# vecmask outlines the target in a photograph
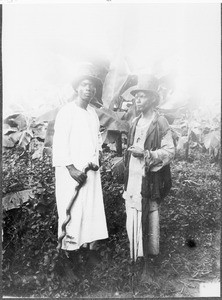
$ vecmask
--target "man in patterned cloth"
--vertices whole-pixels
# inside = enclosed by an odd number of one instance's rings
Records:
[[[125,200],[127,220],[126,221],[126,227],[130,244],[130,254],[132,261],[136,261],[138,257],[144,257],[144,267],[142,279],[148,281],[152,281],[153,277],[153,273],[150,267],[153,260],[159,253],[159,207],[161,202],[169,191],[171,186],[171,178],[169,164],[173,158],[175,153],[175,149],[170,128],[168,123],[164,116],[160,115],[155,108],[159,104],[158,85],[158,80],[154,77],[150,75],[143,75],[138,77],[138,85],[130,92],[135,98],[136,111],[140,114],[133,120],[128,139],[128,147],[125,158],[126,171],[125,178],[125,190],[123,196]]]
[[[99,166],[99,156],[102,144],[99,129],[100,126],[98,117],[94,109],[90,104],[96,93],[96,89],[102,86],[101,80],[96,76],[94,67],[90,64],[86,64],[81,66],[78,76],[73,82],[73,87],[77,94],[76,100],[70,102],[61,108],[57,115],[55,123],[55,130],[53,142],[53,165],[55,166],[56,194],[57,207],[59,219],[58,224],[58,237],[62,233],[61,228],[63,223],[66,219],[66,209],[71,199],[76,193],[75,189],[79,184],[82,185],[77,198],[71,210],[71,220],[66,227],[66,235],[63,239],[62,244],[62,249],[67,251],[69,257],[75,257],[76,250],[83,246],[93,250],[96,241],[102,239],[106,239],[108,235],[102,192],[100,172],[89,170],[86,175],[83,170],[90,162]]]

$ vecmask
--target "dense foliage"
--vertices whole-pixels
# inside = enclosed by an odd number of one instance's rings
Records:
[[[173,182],[173,189],[162,205],[161,214],[161,253],[155,262],[157,274],[155,284],[147,286],[139,281],[141,269],[140,261],[132,267],[129,260],[129,247],[125,227],[125,216],[124,203],[122,197],[123,186],[116,181],[112,174],[113,157],[117,154],[104,147],[103,165],[101,169],[104,198],[109,234],[109,239],[99,242],[98,249],[103,261],[94,269],[83,259],[80,270],[81,279],[79,283],[73,282],[68,272],[68,267],[65,263],[52,269],[53,257],[57,243],[57,215],[54,191],[54,171],[51,164],[51,158],[45,153],[43,159],[32,159],[33,154],[36,150],[37,144],[33,144],[29,151],[24,152],[22,148],[14,148],[3,153],[3,195],[30,188],[34,191],[32,197],[18,208],[8,210],[4,210],[3,271],[3,289],[5,295],[18,296],[37,296],[64,297],[68,296],[129,297],[133,294],[140,296],[197,296],[199,282],[207,280],[216,280],[219,276],[219,258],[220,204],[219,200],[220,186],[219,165],[211,161],[208,154],[191,149],[190,158],[188,162],[178,155],[172,166]]]

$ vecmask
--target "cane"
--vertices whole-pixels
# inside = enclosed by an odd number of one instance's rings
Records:
[[[80,185],[76,186],[76,192],[74,196],[71,199],[67,207],[66,212],[66,219],[61,226],[62,232],[58,239],[58,244],[56,248],[56,253],[53,259],[54,262],[51,267],[51,271],[53,270],[55,266],[55,262],[58,257],[60,249],[61,249],[62,245],[63,238],[66,236],[66,228],[71,219],[71,213],[70,213],[74,203],[78,196],[80,190],[83,185],[84,184],[78,184]],[[98,166],[92,163],[90,163],[84,168],[83,169],[83,173],[88,174],[86,173],[90,170],[96,171],[100,168]]]
[[[57,248],[58,252],[61,248],[62,246],[62,241],[63,239],[66,235],[66,227],[69,222],[70,222],[71,218],[71,213],[70,213],[74,203],[78,196],[80,190],[83,185],[84,184],[79,184],[76,188],[76,193],[72,199],[70,201],[66,210],[66,214],[67,218],[66,219],[63,223],[61,227],[62,229],[62,233],[58,239],[58,244]],[[85,174],[90,170],[96,171],[100,168],[98,166],[92,163],[90,163],[83,169],[83,173],[85,173]]]

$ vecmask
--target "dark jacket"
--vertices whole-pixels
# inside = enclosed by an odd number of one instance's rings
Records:
[[[156,172],[151,172],[146,164],[145,169],[145,175],[142,180],[142,184],[141,191],[142,197],[150,200],[160,202],[168,193],[172,185],[171,179],[170,166],[168,165],[164,166],[163,168]],[[151,123],[147,132],[144,147],[145,150],[155,150],[160,149],[161,145],[161,141],[163,137],[170,129],[169,125],[165,117],[160,115],[157,111],[154,119]],[[128,138],[128,148],[132,145],[134,141],[135,132],[137,124],[141,116],[138,116],[135,120],[130,130]],[[126,168],[125,173],[125,191],[127,188],[129,172],[129,165],[131,153],[127,151],[125,158],[125,164]]]

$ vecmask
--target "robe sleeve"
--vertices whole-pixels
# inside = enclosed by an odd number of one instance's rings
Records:
[[[103,144],[101,132],[99,130],[98,135],[98,150],[101,151],[102,151],[102,144]]]
[[[59,167],[57,166],[63,167],[69,165],[73,163],[71,159],[70,152],[70,146],[69,142],[70,138],[70,134],[72,125],[72,121],[71,117],[70,110],[65,107],[63,107],[58,113],[56,118],[54,130],[55,130],[53,140],[53,166],[55,167]]]

